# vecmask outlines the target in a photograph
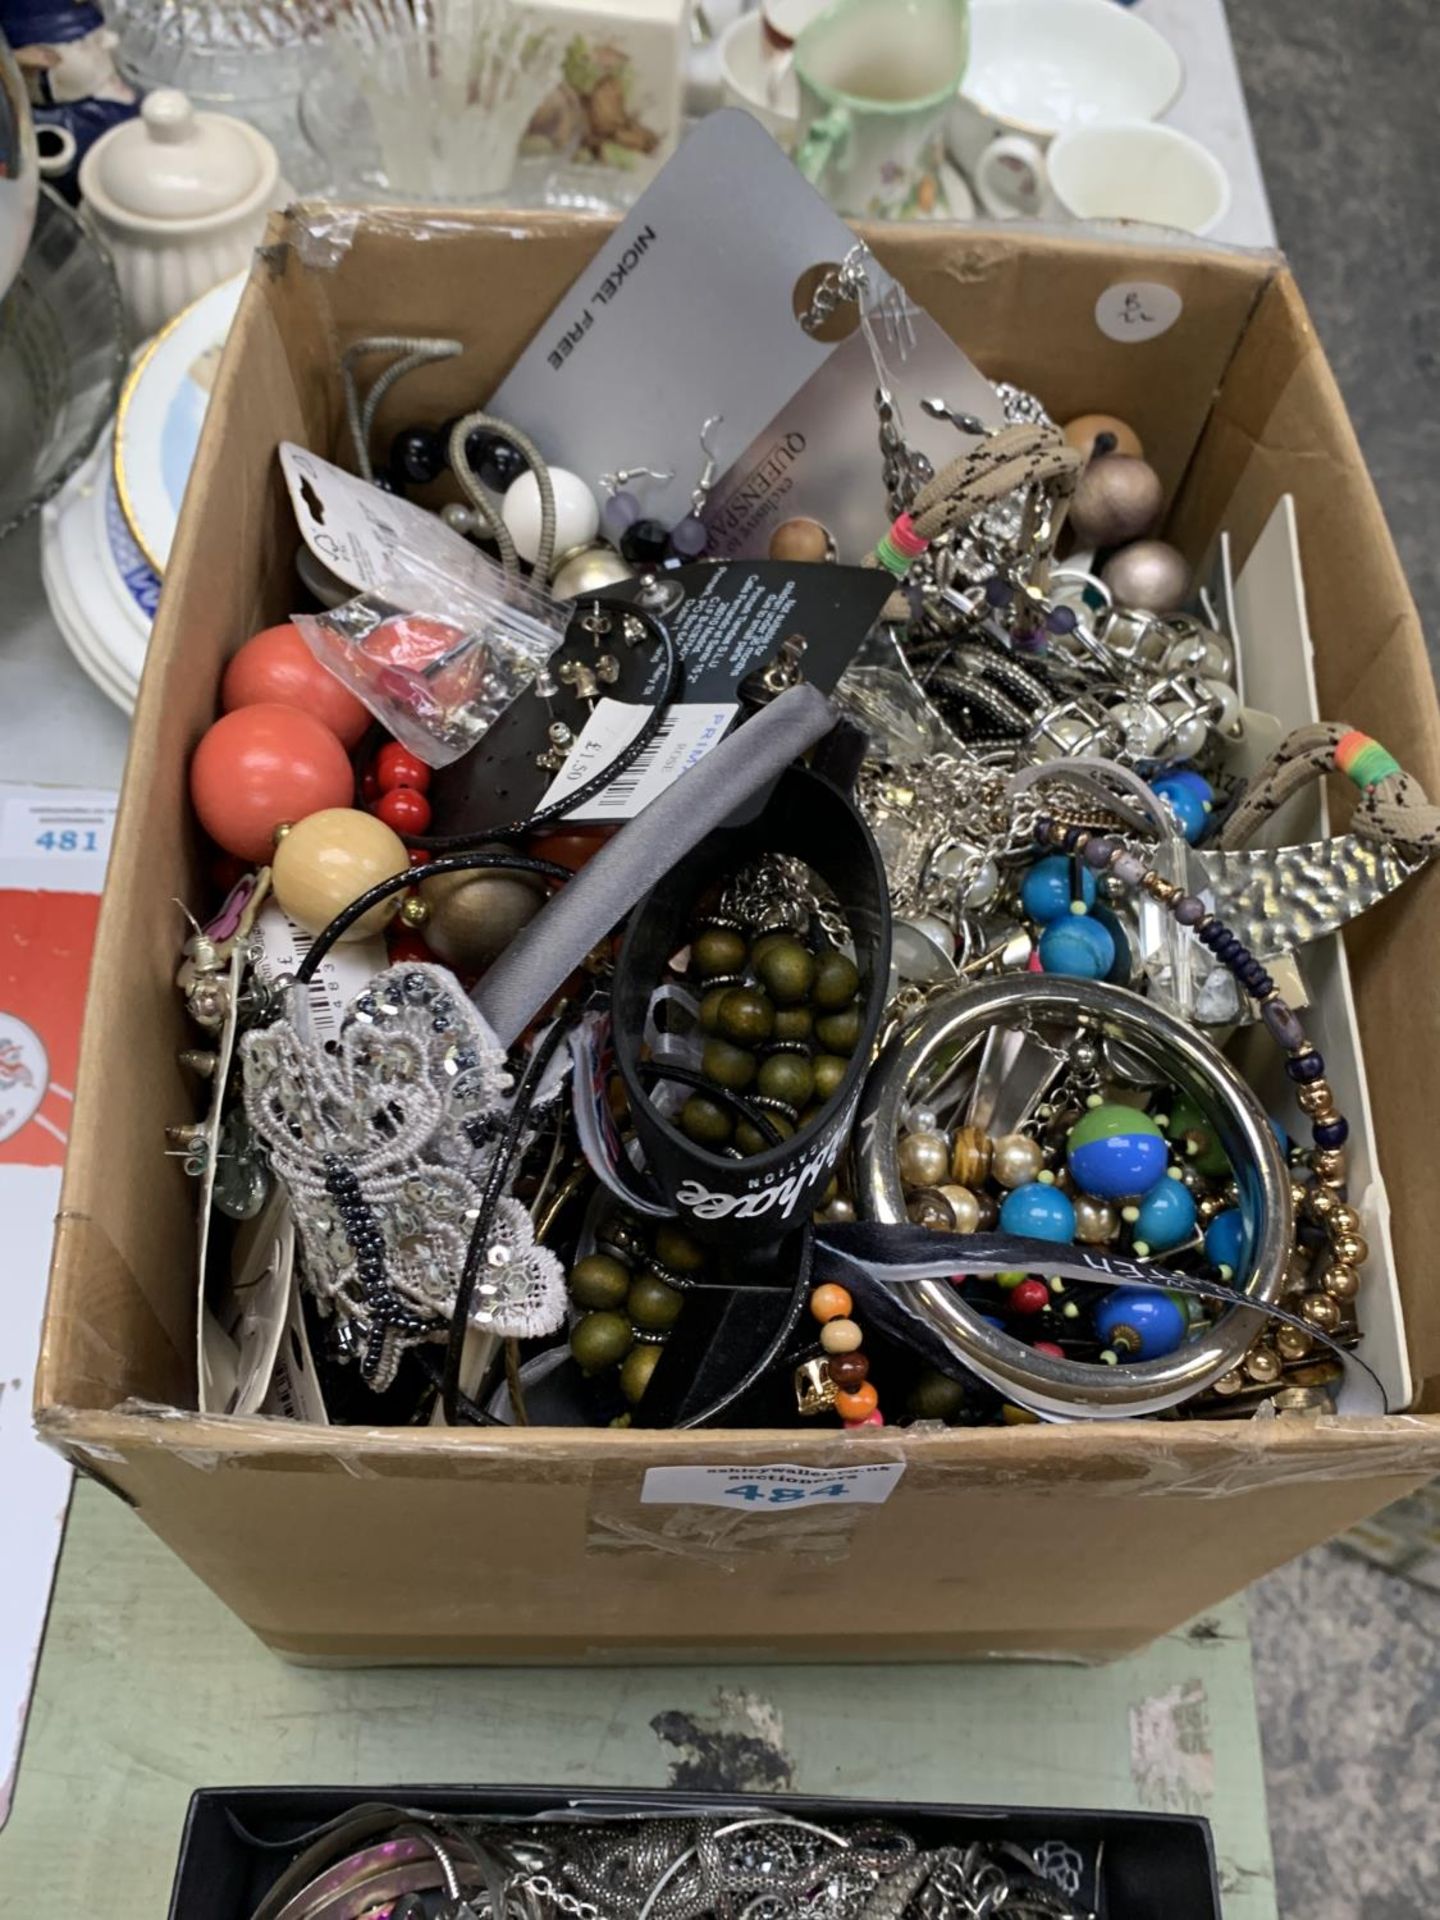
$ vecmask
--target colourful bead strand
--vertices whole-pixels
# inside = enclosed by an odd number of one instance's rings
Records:
[[[879,543],[875,551],[875,559],[898,579],[904,580],[914,561],[927,551],[929,542],[916,532],[909,513],[902,513]]]
[[[1402,771],[1400,765],[1380,743],[1364,733],[1352,730],[1343,736],[1334,751],[1335,765],[1358,787],[1365,790]]]

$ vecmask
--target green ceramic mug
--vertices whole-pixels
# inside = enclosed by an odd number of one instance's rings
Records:
[[[969,46],[969,0],[838,0],[806,28],[796,42],[794,63],[801,96],[800,139],[795,156],[798,167],[840,212],[873,218],[904,218],[946,211],[940,172],[944,120],[964,76]]]

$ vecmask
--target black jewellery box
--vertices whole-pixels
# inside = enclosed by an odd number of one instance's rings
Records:
[[[1198,1817],[1146,1813],[955,1806],[777,1795],[755,1801],[741,1796],[634,1789],[585,1791],[527,1787],[365,1787],[205,1788],[191,1796],[168,1920],[246,1920],[315,1830],[358,1806],[382,1803],[423,1814],[524,1820],[561,1810],[592,1815],[597,1823],[642,1812],[669,1818],[787,1816],[826,1824],[881,1821],[902,1827],[922,1848],[1008,1841],[1068,1868],[1081,1882],[1076,1902],[1103,1920],[1221,1920],[1220,1895],[1209,1823]]]

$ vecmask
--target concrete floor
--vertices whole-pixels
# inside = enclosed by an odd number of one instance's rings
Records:
[[[1432,662],[1440,663],[1440,224],[1432,168],[1440,152],[1433,107],[1440,81],[1440,7],[1432,0],[1229,0],[1230,18],[1278,231],[1344,391],[1429,636]],[[1330,1548],[1304,1557],[1251,1590],[1251,1619],[1281,1920],[1431,1920],[1440,1909],[1440,1598]]]

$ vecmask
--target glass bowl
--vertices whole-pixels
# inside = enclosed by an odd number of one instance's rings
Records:
[[[50,498],[91,451],[116,406],[128,364],[119,291],[108,254],[74,212],[53,192],[42,188],[32,240],[15,281],[0,306],[0,538]]]

